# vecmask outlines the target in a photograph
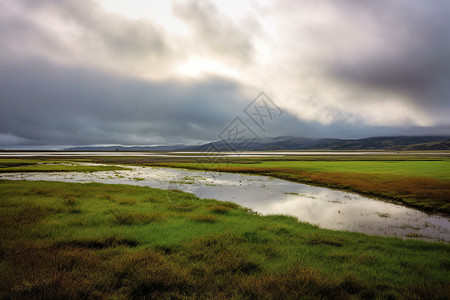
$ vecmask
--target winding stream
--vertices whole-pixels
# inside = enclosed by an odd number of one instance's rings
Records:
[[[450,223],[449,218],[443,216],[428,214],[411,208],[366,197],[357,194],[286,181],[264,176],[238,174],[153,167],[132,167],[126,166],[129,170],[106,171],[89,173],[71,172],[31,173],[6,173],[0,174],[0,179],[19,180],[38,180],[72,182],[95,182],[111,184],[125,184],[165,189],[176,189],[192,193],[199,197],[233,202],[263,214],[284,214],[297,217],[301,221],[310,223],[324,228],[359,232],[375,235],[422,239],[432,241],[441,241],[450,242]]]

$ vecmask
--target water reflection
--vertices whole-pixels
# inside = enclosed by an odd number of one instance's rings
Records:
[[[210,198],[234,202],[264,214],[285,214],[295,216],[301,221],[317,225],[323,228],[361,232],[376,235],[407,237],[419,238],[427,240],[442,240],[450,243],[450,223],[448,218],[436,215],[429,215],[414,209],[350,193],[285,181],[268,177],[238,174],[172,169],[168,168],[132,167],[132,170],[127,170],[85,173],[20,173],[0,174],[0,179],[48,180],[72,182],[95,182],[117,184],[126,184],[168,189],[174,188],[193,193],[202,198]]]

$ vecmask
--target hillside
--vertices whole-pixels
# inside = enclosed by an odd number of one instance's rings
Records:
[[[71,151],[171,151],[254,151],[299,150],[389,150],[393,151],[436,150],[450,150],[450,136],[406,136],[384,137],[374,137],[359,139],[316,138],[312,138],[288,136],[281,136],[270,138],[259,138],[252,141],[243,139],[237,140],[233,143],[222,140],[195,146],[193,145],[180,145],[138,146],[86,146],[69,148],[64,150]]]
[[[286,136],[280,137],[261,139],[257,139],[249,144],[246,140],[237,141],[236,143],[228,144],[223,141],[218,141],[199,146],[191,147],[186,147],[187,150],[196,151],[204,151],[208,149],[215,149],[218,151],[228,151],[232,150],[239,151],[248,150],[246,151],[273,150],[449,150],[450,137],[446,136],[409,136],[387,137],[375,137],[359,139],[342,139],[328,138],[318,139]]]

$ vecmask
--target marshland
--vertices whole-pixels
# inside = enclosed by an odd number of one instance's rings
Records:
[[[220,158],[209,166],[210,157],[127,156],[57,157],[38,156],[2,159],[0,169],[2,298],[45,298],[60,297],[81,298],[128,297],[221,298],[307,297],[330,298],[400,298],[447,297],[449,293],[449,221],[448,216],[449,174],[446,167],[450,162],[446,156],[436,155],[424,156],[407,154],[403,156],[279,156]]]
[[[333,299],[450,299],[450,1],[251,0],[247,1],[189,0],[156,1],[146,0],[26,0],[16,1],[0,0],[0,300],[27,299]]]

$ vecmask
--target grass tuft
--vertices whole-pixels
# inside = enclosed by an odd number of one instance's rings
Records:
[[[191,203],[187,203],[185,204],[171,204],[167,207],[171,210],[179,212],[189,212],[193,211],[196,207],[197,206]]]
[[[302,299],[306,297],[311,297],[320,299],[325,298],[331,299],[344,297],[347,293],[340,288],[337,284],[330,279],[318,273],[313,269],[297,265],[292,267],[286,272],[260,276],[255,276],[244,278],[238,283],[240,291],[244,298],[255,299]]]
[[[308,244],[318,246],[324,245],[328,246],[341,247],[343,246],[345,240],[342,238],[338,238],[326,236],[318,234],[314,234],[308,238]]]
[[[87,240],[74,240],[63,242],[59,242],[55,244],[55,248],[60,248],[73,247],[77,248],[98,249],[103,249],[113,247],[125,246],[126,247],[135,247],[140,244],[136,241],[131,239],[112,237],[102,240],[97,240],[93,239]]]
[[[118,225],[125,225],[144,224],[148,224],[154,222],[159,222],[164,221],[165,217],[159,213],[149,213],[127,212],[116,212],[114,213],[113,214],[113,223],[117,224]]]
[[[215,223],[219,220],[218,219],[216,216],[212,215],[194,215],[190,217],[192,220],[198,223]]]
[[[217,205],[210,207],[208,210],[213,213],[221,214],[225,214],[229,213],[229,212],[231,208],[227,206],[221,205]]]
[[[134,205],[136,204],[136,200],[135,199],[125,198],[120,198],[116,200],[120,205]]]

